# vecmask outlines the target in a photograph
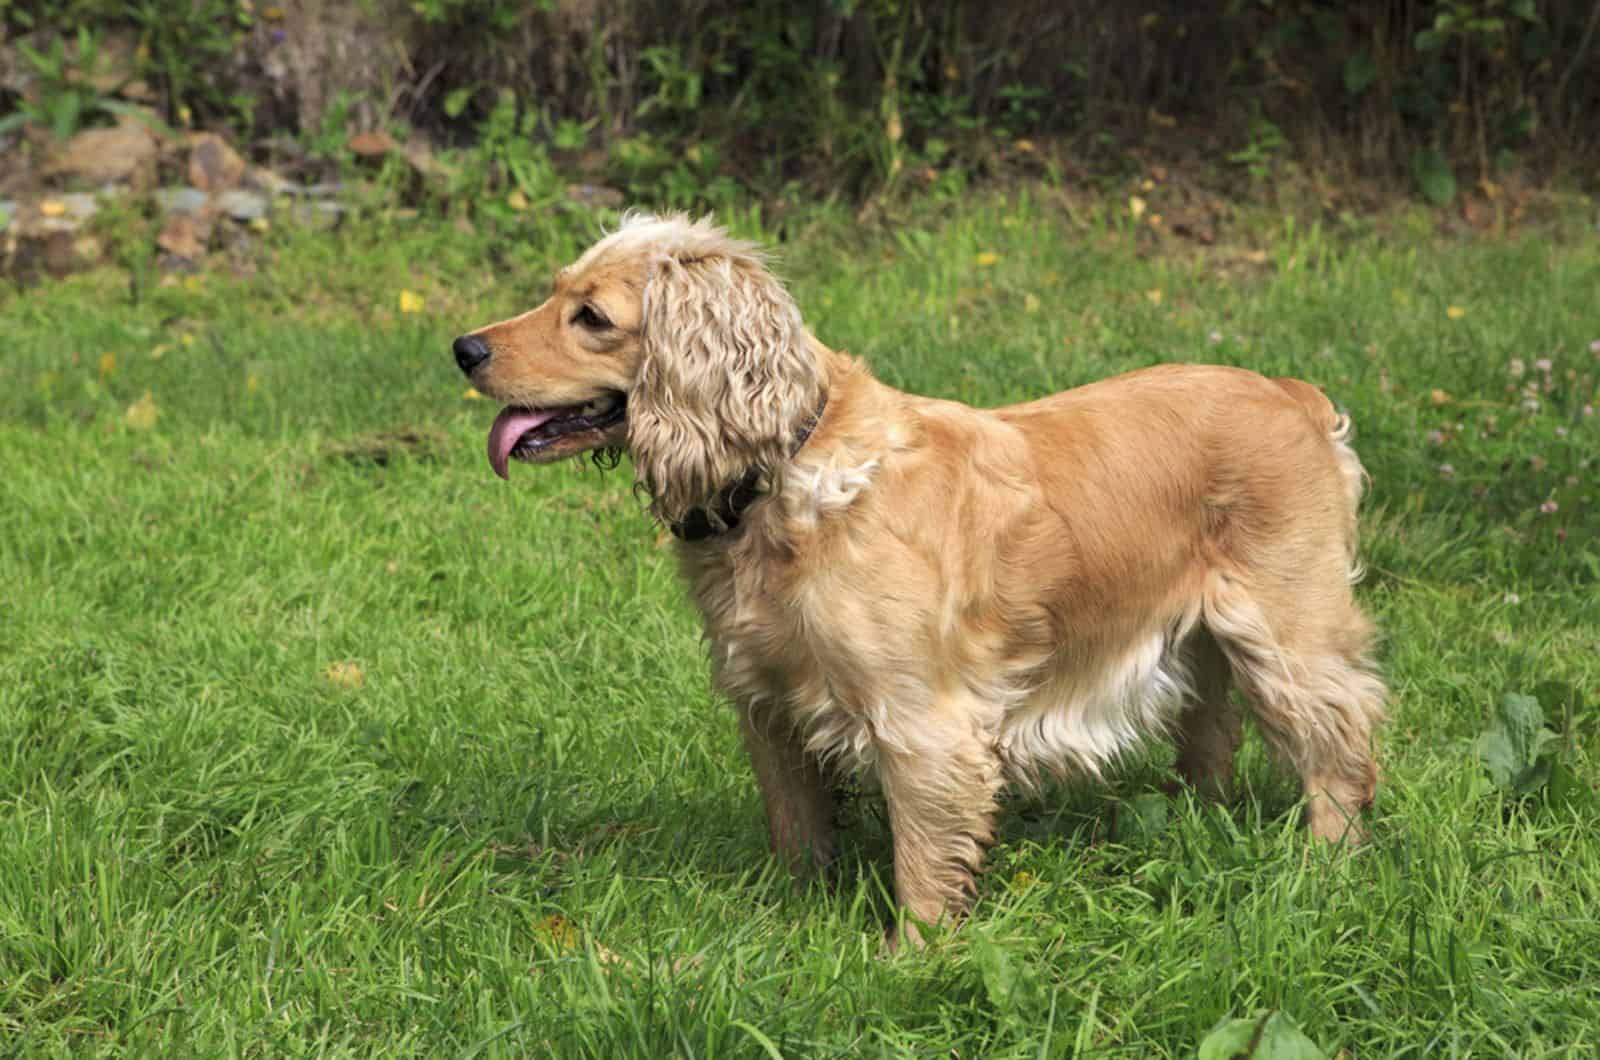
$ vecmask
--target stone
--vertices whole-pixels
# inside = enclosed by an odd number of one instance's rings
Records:
[[[250,221],[265,217],[268,207],[267,199],[259,193],[240,189],[233,189],[214,197],[215,206],[223,213],[237,221]]]
[[[146,184],[153,178],[157,152],[156,138],[137,121],[128,121],[112,128],[86,129],[74,135],[52,152],[46,168],[51,175],[78,178],[97,185],[116,183]]]
[[[230,145],[214,133],[200,133],[191,138],[188,174],[191,183],[201,190],[210,193],[220,193],[236,187],[246,174],[246,163]]]
[[[173,214],[195,213],[203,209],[210,199],[207,193],[197,188],[185,186],[185,187],[159,189],[154,193],[154,197],[164,213]]]
[[[156,241],[161,248],[179,257],[192,262],[203,256],[214,224],[214,216],[206,212],[170,215]]]

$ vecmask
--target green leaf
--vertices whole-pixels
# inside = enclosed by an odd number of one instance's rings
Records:
[[[1538,700],[1531,696],[1507,692],[1502,698],[1497,710],[1498,720],[1505,730],[1510,741],[1520,769],[1525,769],[1534,764],[1538,755],[1538,737],[1544,730],[1544,715]]]
[[[1125,843],[1145,843],[1161,834],[1167,827],[1170,809],[1168,796],[1155,792],[1146,792],[1118,804],[1117,813],[1112,830],[1112,837],[1115,841]]]
[[[1520,769],[1513,746],[1501,726],[1495,725],[1481,734],[1477,741],[1477,750],[1480,760],[1496,788],[1507,789],[1512,787]]]
[[[1545,727],[1543,711],[1536,697],[1515,693],[1505,693],[1496,709],[1495,716],[1476,743],[1480,759],[1496,786],[1524,796],[1551,783],[1559,735]]]
[[[1416,35],[1414,43],[1417,51],[1426,53],[1436,51],[1442,48],[1445,42],[1444,34],[1436,30],[1431,29],[1421,31]]]
[[[1510,14],[1525,21],[1532,23],[1540,21],[1537,11],[1536,0],[1513,0],[1508,8]]]
[[[1412,168],[1413,174],[1424,197],[1437,206],[1447,206],[1456,195],[1456,181],[1448,160],[1437,148],[1423,147],[1414,154]]]
[[[1248,1019],[1224,1020],[1211,1030],[1198,1047],[1198,1060],[1327,1060],[1326,1054],[1282,1012],[1271,1010]]]
[[[1374,82],[1377,76],[1377,67],[1370,53],[1363,51],[1349,57],[1343,67],[1343,81],[1347,93],[1352,96],[1359,95]]]
[[[1017,969],[1005,949],[983,933],[975,931],[971,933],[968,944],[969,950],[977,967],[990,1003],[999,1010],[1009,1010],[1012,1006],[1014,989],[1017,982]]]
[[[470,101],[476,89],[471,86],[464,86],[449,92],[444,99],[443,108],[447,117],[454,119],[460,116]]]

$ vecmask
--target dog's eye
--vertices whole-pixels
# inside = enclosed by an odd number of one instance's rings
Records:
[[[591,305],[586,303],[573,315],[572,322],[593,330],[601,330],[611,327],[610,322]]]

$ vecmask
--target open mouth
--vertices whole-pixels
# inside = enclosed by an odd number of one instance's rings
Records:
[[[626,417],[625,396],[619,392],[609,391],[603,395],[582,405],[536,408],[509,406],[499,413],[488,436],[488,456],[495,473],[503,479],[508,477],[507,469],[510,458],[538,461],[598,447],[606,433]],[[584,442],[577,446],[557,444],[568,440]],[[578,437],[590,433],[595,437],[584,439]]]

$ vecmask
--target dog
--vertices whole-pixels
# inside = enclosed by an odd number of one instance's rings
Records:
[[[1374,628],[1355,603],[1357,510],[1366,474],[1347,440],[1352,426],[1313,385],[1230,367],[1171,364],[1135,371],[1021,405],[987,410],[896,391],[875,379],[862,361],[820,343],[756,245],[732,238],[708,219],[631,214],[555,278],[554,293],[538,308],[455,339],[453,357],[478,391],[504,404],[488,435],[488,462],[504,478],[511,459],[542,464],[581,454],[628,454],[653,514],[675,535],[681,570],[703,616],[716,682],[732,701],[764,803],[772,849],[799,871],[836,858],[831,792],[837,776],[870,773],[882,788],[893,836],[896,900],[915,925],[957,920],[969,906],[1005,784],[1035,789],[1044,777],[1095,778],[1151,734],[1175,739],[1179,775],[1208,799],[1227,796],[1243,720],[1228,691],[1236,685],[1272,751],[1300,776],[1309,831],[1323,841],[1357,841],[1378,780],[1373,747],[1387,692],[1371,658]]]

